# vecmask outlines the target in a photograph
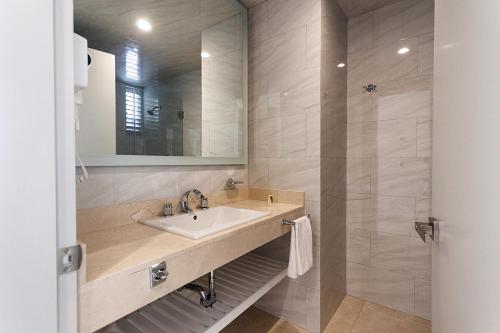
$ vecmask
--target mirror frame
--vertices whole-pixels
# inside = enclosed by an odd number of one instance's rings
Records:
[[[193,165],[244,165],[248,164],[248,11],[238,0],[232,0],[231,3],[238,8],[242,16],[243,28],[243,73],[242,77],[243,93],[243,113],[242,118],[244,121],[242,128],[242,156],[234,158],[204,157],[200,156],[160,156],[138,155],[79,155],[84,165],[91,167],[95,166],[99,167],[110,166],[170,166]],[[75,165],[80,167],[80,164],[75,158]]]

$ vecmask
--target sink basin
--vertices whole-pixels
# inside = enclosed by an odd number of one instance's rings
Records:
[[[191,214],[182,214],[169,217],[159,218],[141,221],[143,224],[193,239],[198,239],[229,228],[261,218],[269,214],[269,212],[258,211],[254,210],[236,208],[224,206],[220,206],[205,210],[197,211]]]

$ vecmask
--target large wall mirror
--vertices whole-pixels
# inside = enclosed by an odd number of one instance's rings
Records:
[[[88,86],[83,92],[83,104],[78,107],[80,130],[77,134],[77,151],[85,164],[90,166],[127,165],[245,164],[247,158],[247,10],[236,0],[144,0],[74,0],[74,30],[88,41]]]

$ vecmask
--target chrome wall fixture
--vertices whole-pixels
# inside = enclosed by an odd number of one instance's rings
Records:
[[[288,220],[284,218],[281,221],[281,225],[289,225],[294,226],[295,224],[295,222],[293,221]],[[310,214],[307,214],[307,217],[310,218]]]
[[[375,92],[376,92],[376,87],[378,87],[374,84],[371,83],[365,86],[362,87],[365,89],[365,92],[370,92],[368,93]]]

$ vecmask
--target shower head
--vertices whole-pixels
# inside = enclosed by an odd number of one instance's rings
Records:
[[[154,115],[155,113],[155,111],[160,111],[162,109],[161,105],[157,105],[159,106],[155,106],[151,109],[146,112],[150,115]]]

